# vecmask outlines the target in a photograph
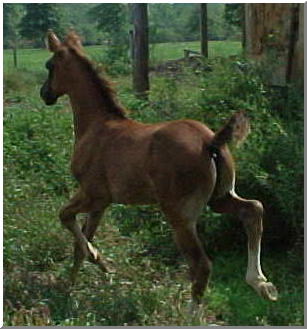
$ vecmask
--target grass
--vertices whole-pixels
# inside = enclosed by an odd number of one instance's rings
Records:
[[[198,51],[200,50],[200,43],[195,41],[193,42],[184,42],[172,43],[152,44],[150,47],[151,59],[152,63],[159,63],[168,60],[177,59],[183,57],[183,50],[188,49]],[[50,57],[50,53],[45,49],[22,49],[18,51],[18,68],[34,71],[41,70],[46,60]],[[241,46],[240,42],[232,41],[209,41],[209,57],[225,56],[238,55],[241,51]],[[11,50],[4,50],[3,62],[4,66],[4,73],[10,73],[13,69],[13,58]],[[103,52],[105,46],[90,46],[86,48],[86,53],[95,58],[99,58],[101,52]]]
[[[208,212],[203,214],[200,224],[201,233],[205,232],[206,249],[213,262],[213,272],[203,306],[194,317],[189,314],[190,285],[188,280],[186,263],[178,253],[172,241],[171,231],[164,218],[155,207],[138,207],[114,205],[107,210],[94,243],[116,270],[115,274],[104,275],[92,264],[86,263],[74,288],[68,285],[69,270],[72,262],[72,236],[62,228],[57,217],[59,208],[66,202],[75,186],[69,171],[69,160],[73,145],[71,109],[66,98],[61,98],[56,106],[46,107],[38,96],[39,87],[46,74],[43,64],[50,55],[44,50],[21,50],[19,60],[20,66],[18,70],[12,69],[10,52],[4,51],[5,94],[4,123],[4,271],[4,321],[6,326],[39,325],[85,326],[90,325],[149,325],[153,326],[186,325],[272,325],[276,326],[303,325],[303,272],[301,262],[295,254],[286,251],[275,252],[268,247],[264,235],[263,270],[279,289],[280,297],[275,304],[260,299],[244,282],[247,259],[246,242],[242,228],[229,221],[229,230],[219,230],[219,224],[230,219]],[[136,99],[133,95],[129,76],[116,76],[120,99],[131,111],[131,116],[146,122],[185,117],[197,118],[202,117],[203,92],[200,79],[193,75],[193,79],[187,74],[177,83],[162,76],[151,76],[152,90],[150,107]],[[196,43],[155,45],[154,53],[157,61],[181,57],[183,48],[199,47]],[[213,43],[219,56],[235,54],[240,49],[234,44]],[[219,101],[212,117],[209,109],[206,115],[214,124],[214,119],[224,105]],[[207,88],[207,105],[214,102],[209,84]],[[88,51],[95,57],[101,47],[88,47]],[[223,73],[215,70],[215,78]],[[251,88],[255,94],[257,89],[252,84]],[[210,77],[214,89],[214,77]]]
[[[210,324],[235,325],[302,325],[301,293],[303,289],[303,278],[294,273],[288,256],[282,264],[290,264],[277,274],[275,269],[280,267],[278,255],[266,255],[263,259],[264,269],[280,289],[280,300],[274,304],[260,299],[243,281],[246,265],[246,252],[244,246],[240,249],[216,254],[209,248],[214,264],[214,269],[208,292],[205,298],[206,302],[199,315],[194,318],[189,316],[189,286],[185,262],[179,257],[171,240],[166,227],[160,229],[159,237],[153,238],[145,227],[126,235],[121,230],[116,220],[120,210],[115,206],[108,211],[96,239],[96,245],[116,268],[116,274],[107,276],[100,273],[94,265],[88,264],[82,269],[76,286],[71,289],[67,283],[72,257],[72,238],[61,227],[55,215],[66,198],[53,196],[35,197],[29,196],[22,201],[14,201],[15,213],[11,210],[12,204],[7,205],[5,220],[5,288],[5,307],[4,312],[6,325],[176,325],[206,325]],[[130,210],[130,220],[140,220],[135,211]],[[160,246],[156,254],[153,247]],[[129,217],[129,209],[124,215]]]
[[[200,43],[196,41],[191,42],[165,43],[151,45],[151,57],[152,61],[157,63],[169,60],[177,59],[182,58],[184,54],[182,50],[187,49],[200,52]],[[208,45],[208,54],[209,58],[214,58],[220,56],[226,57],[240,54],[241,50],[241,43],[236,41],[210,41]]]

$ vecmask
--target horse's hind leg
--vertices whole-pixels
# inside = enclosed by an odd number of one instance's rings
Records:
[[[171,225],[173,229],[174,239],[179,249],[185,257],[187,259],[190,271],[190,275],[192,283],[192,301],[198,304],[201,302],[201,298],[207,286],[211,270],[211,262],[206,254],[198,237],[196,227],[197,219],[201,212],[204,203],[202,200],[197,202],[192,199],[193,203],[189,202],[193,209],[190,206],[186,207],[178,207],[178,203],[172,207],[162,205],[162,209]]]
[[[264,298],[273,301],[277,300],[277,291],[272,283],[268,282],[262,271],[260,261],[261,240],[263,227],[262,229],[263,207],[260,201],[254,200],[246,200],[237,196],[234,192],[229,192],[227,195],[217,200],[211,201],[209,205],[215,212],[224,213],[230,213],[237,214],[239,218],[242,222],[248,238],[248,264],[246,276],[246,280],[249,285],[254,288],[259,295]]]
[[[63,207],[60,212],[60,219],[62,223],[67,229],[71,231],[75,239],[75,243],[77,244],[80,251],[76,251],[77,255],[75,253],[75,264],[72,271],[71,279],[74,280],[80,266],[80,264],[78,268],[77,262],[81,262],[76,258],[80,258],[82,264],[82,258],[88,257],[92,261],[99,265],[105,272],[107,269],[103,262],[101,257],[96,249],[92,245],[82,231],[76,220],[76,214],[83,212],[88,212],[93,211],[94,202],[87,197],[80,189],[78,191],[65,207]]]

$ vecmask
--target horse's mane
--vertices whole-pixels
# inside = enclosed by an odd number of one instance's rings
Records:
[[[69,47],[76,55],[88,74],[94,85],[99,88],[101,92],[101,96],[105,105],[106,105],[105,109],[108,113],[117,115],[122,118],[125,118],[125,110],[118,102],[116,98],[116,93],[113,88],[112,83],[108,80],[102,75],[101,68],[96,65],[89,60],[78,48],[73,47]]]

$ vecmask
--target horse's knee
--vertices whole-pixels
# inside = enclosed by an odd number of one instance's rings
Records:
[[[67,226],[73,221],[75,220],[75,213],[69,208],[71,207],[64,206],[59,212],[59,218],[62,224],[62,225]]]
[[[60,209],[59,214],[59,218],[61,222],[64,226],[76,220],[76,215],[81,212],[85,212],[89,209],[90,203],[88,199],[89,198],[86,198],[84,194],[79,191],[73,197],[69,202]]]

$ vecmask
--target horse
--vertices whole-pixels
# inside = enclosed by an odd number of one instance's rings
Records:
[[[249,132],[249,120],[243,111],[235,112],[226,123],[215,133],[204,124],[197,121],[186,119],[149,124],[145,124],[128,118],[124,107],[118,102],[113,88],[108,80],[98,73],[91,61],[85,55],[80,38],[74,31],[70,31],[61,42],[53,31],[49,30],[46,37],[47,48],[53,55],[46,63],[48,76],[40,91],[40,95],[46,105],[54,105],[58,98],[65,94],[69,97],[73,113],[75,143],[71,163],[71,170],[78,183],[77,191],[67,204],[60,210],[59,216],[61,223],[74,235],[74,260],[71,272],[71,281],[75,282],[79,270],[85,258],[97,265],[105,272],[109,271],[108,265],[92,243],[94,235],[104,211],[110,203],[133,204],[158,204],[171,226],[175,242],[188,263],[191,282],[191,293],[192,301],[199,304],[207,287],[212,265],[198,237],[196,226],[198,217],[207,204],[214,212],[221,213],[235,214],[243,224],[248,238],[248,263],[245,280],[263,298],[273,301],[277,300],[277,290],[273,284],[267,280],[261,269],[260,256],[262,230],[263,207],[260,201],[241,198],[235,193],[235,168],[234,161],[227,145],[232,142],[242,142]],[[78,213],[87,213],[88,217],[81,229],[75,218]]]

